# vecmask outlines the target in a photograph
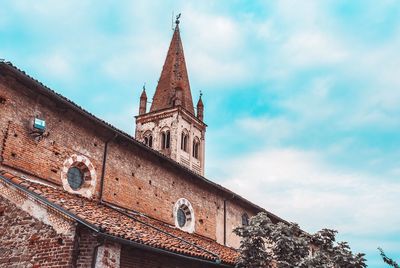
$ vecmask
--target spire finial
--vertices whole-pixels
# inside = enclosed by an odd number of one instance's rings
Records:
[[[178,26],[180,22],[179,18],[180,20],[181,14],[180,12],[176,17],[176,21],[175,22],[177,26]]]
[[[201,99],[203,94],[201,90],[200,91],[200,99]]]
[[[146,87],[146,82],[144,82],[143,87],[143,91],[145,91],[146,90],[145,85]]]

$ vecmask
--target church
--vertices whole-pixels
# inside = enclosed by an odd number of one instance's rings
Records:
[[[204,177],[206,146],[206,125],[204,121],[204,107],[201,95],[194,106],[185,60],[178,19],[150,108],[145,88],[140,97],[134,137],[112,126],[48,87],[7,61],[0,61],[0,267],[157,267],[161,268],[184,267],[234,267],[238,257],[239,238],[232,232],[235,227],[247,224],[250,217],[262,211],[267,213],[274,223],[286,221],[211,180]]]

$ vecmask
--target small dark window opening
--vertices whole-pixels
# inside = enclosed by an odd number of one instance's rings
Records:
[[[247,213],[244,213],[242,216],[242,226],[248,226],[249,224],[249,215],[248,217]]]
[[[77,190],[82,186],[83,182],[83,175],[80,169],[76,167],[72,167],[68,170],[67,177],[68,183],[73,190]]]
[[[194,158],[199,159],[199,148],[200,144],[198,140],[194,140],[193,142],[193,146],[192,155]]]
[[[152,144],[153,140],[152,135],[148,135],[150,136],[146,136],[144,139],[144,142],[146,146],[152,147]]]
[[[177,212],[177,219],[179,227],[183,227],[185,225],[187,220],[185,212],[182,208],[179,208]]]
[[[165,149],[165,142],[166,136],[164,132],[162,132],[161,137],[161,144],[162,142],[161,147],[163,149]]]
[[[162,141],[161,148],[164,149],[170,148],[170,131],[164,131],[166,132],[162,132]]]
[[[167,131],[166,134],[166,148],[170,148],[170,131]]]
[[[186,153],[188,150],[187,146],[188,142],[188,135],[186,133],[182,132],[181,137],[181,150],[185,151]]]

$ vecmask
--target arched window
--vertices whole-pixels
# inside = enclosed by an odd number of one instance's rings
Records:
[[[243,213],[245,214],[242,214],[242,226],[246,226],[249,225],[249,217],[247,213]]]
[[[146,133],[144,137],[144,144],[150,147],[152,147],[153,139],[151,133],[149,132],[150,133]]]
[[[186,153],[188,150],[188,142],[189,136],[186,132],[182,132],[181,135],[181,150],[185,151]]]
[[[193,145],[192,156],[197,159],[199,159],[199,152],[200,142],[198,138],[195,138],[193,141]]]
[[[166,149],[170,148],[170,131],[168,130],[164,131],[163,131],[161,135],[161,149]]]

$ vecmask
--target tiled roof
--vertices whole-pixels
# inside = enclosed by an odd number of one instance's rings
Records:
[[[233,265],[238,257],[237,251],[231,248],[219,244],[213,240],[196,234],[189,234],[165,223],[151,218],[139,213],[125,212],[110,206],[110,205],[91,200],[77,195],[71,194],[61,189],[34,182],[0,170],[0,178],[7,181],[31,194],[34,198],[41,198],[53,204],[59,209],[61,213],[68,213],[73,215],[78,219],[95,227],[101,233],[129,241],[183,255],[211,261],[215,261],[219,260],[228,265]]]

